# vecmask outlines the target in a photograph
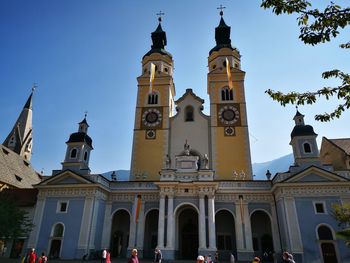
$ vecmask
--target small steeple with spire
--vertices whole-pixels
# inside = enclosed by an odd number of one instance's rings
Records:
[[[32,119],[32,114],[33,94],[37,85],[34,83],[30,94],[16,122],[11,131],[3,143],[4,146],[12,150],[24,158],[25,160],[30,161],[32,153],[33,136]]]
[[[231,45],[230,33],[231,27],[227,26],[223,18],[223,9],[226,9],[221,4],[219,8],[216,9],[220,9],[220,15],[221,17],[219,25],[215,29],[215,34],[216,46],[212,49],[210,50],[209,55],[213,52],[216,51],[220,50],[222,48],[230,48],[232,51],[233,49]]]
[[[89,174],[90,172],[89,164],[90,154],[91,150],[93,150],[92,144],[92,140],[87,132],[89,126],[86,119],[88,113],[86,112],[83,120],[79,124],[78,132],[72,133],[69,138],[70,139],[66,142],[67,148],[65,159],[62,165],[62,170],[70,169],[80,174]]]
[[[83,120],[79,123],[79,127],[78,132],[86,133],[87,135],[87,131],[89,126],[86,119],[87,116],[87,112],[85,112],[85,115]]]
[[[168,55],[171,57],[172,57],[170,53],[165,50],[165,46],[167,45],[167,40],[166,33],[167,32],[163,31],[161,24],[162,20],[162,15],[163,17],[164,13],[160,11],[161,12],[157,13],[158,19],[158,25],[155,31],[151,33],[152,43],[151,50],[143,57],[151,55],[153,53],[159,53],[163,55]]]
[[[304,115],[299,112],[298,107],[297,105],[296,108],[296,113],[293,119],[295,121],[295,125],[305,125],[304,120]]]
[[[295,125],[291,133],[291,138],[290,145],[292,146],[295,163],[297,166],[302,168],[306,165],[312,164],[317,165],[320,163],[319,158],[319,152],[316,139],[318,135],[314,131],[313,127],[310,125],[305,125],[304,120],[304,115],[300,113],[296,106],[296,113],[293,119],[295,121]]]

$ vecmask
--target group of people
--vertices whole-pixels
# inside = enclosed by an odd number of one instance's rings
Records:
[[[101,263],[111,263],[110,254],[110,252],[106,249],[105,248],[102,252],[101,259]]]
[[[289,251],[284,251],[282,254],[282,262],[285,263],[295,263],[294,258],[293,260],[293,255],[288,252]],[[254,257],[253,261],[251,262],[254,263],[260,263],[261,261],[259,257]]]
[[[211,254],[205,256],[199,255],[197,258],[197,263],[218,263],[218,259],[219,255],[217,251],[215,254],[215,256],[214,260],[212,259]],[[231,262],[231,263],[235,263],[233,262],[235,261]],[[232,253],[231,256],[233,256]]]
[[[48,261],[48,259],[44,252],[42,252],[41,256],[40,256],[37,261],[37,256],[33,247],[26,255],[22,257],[22,259],[21,263],[47,263]]]

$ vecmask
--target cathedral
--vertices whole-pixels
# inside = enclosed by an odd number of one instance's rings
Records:
[[[135,111],[130,177],[128,181],[118,181],[118,174],[113,173],[110,179],[90,171],[89,162],[93,144],[88,132],[89,125],[86,116],[78,125],[77,131],[71,134],[67,141],[67,150],[60,170],[54,170],[52,175],[41,180],[32,181],[37,193],[36,202],[32,214],[34,227],[24,246],[46,252],[50,258],[73,259],[98,256],[102,249],[110,249],[112,257],[124,258],[129,256],[131,249],[138,248],[139,258],[153,259],[155,247],[161,249],[164,260],[195,260],[198,255],[218,255],[220,261],[228,261],[231,252],[239,262],[250,262],[255,255],[264,258],[264,262],[272,262],[286,250],[293,254],[295,261],[299,263],[321,262],[325,263],[350,262],[350,252],[344,241],[336,239],[335,233],[340,229],[336,220],[331,216],[332,204],[350,202],[350,139],[323,139],[324,148],[319,151],[313,127],[305,123],[304,116],[297,110],[294,117],[295,125],[290,135],[294,161],[288,170],[272,175],[267,171],[267,180],[253,180],[244,85],[245,74],[241,61],[241,53],[231,44],[230,27],[225,23],[222,11],[219,24],[215,29],[216,45],[208,53],[207,93],[209,97],[210,112],[207,116],[203,111],[204,100],[196,95],[194,90],[188,89],[180,96],[176,96],[173,74],[173,57],[166,49],[167,41],[166,34],[161,25],[161,18],[155,31],[151,33],[152,47],[142,58],[141,75],[137,77],[137,99]],[[16,140],[25,142],[17,154],[29,162],[30,158],[32,137],[23,138],[17,125],[1,147],[7,151],[16,151]]]

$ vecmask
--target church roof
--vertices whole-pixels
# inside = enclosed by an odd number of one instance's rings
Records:
[[[27,108],[28,109],[32,109],[32,100],[33,92],[32,92],[27,100],[26,104],[24,105],[24,109]]]
[[[296,136],[302,136],[313,135],[317,135],[314,131],[313,127],[310,125],[296,125],[293,129],[291,133],[291,139],[292,139]]]
[[[86,117],[78,124],[85,124],[89,127],[88,123],[87,122]]]
[[[151,33],[152,43],[151,50],[144,55],[143,58],[152,54],[153,53],[159,53],[162,55],[167,55],[172,58],[172,55],[168,52],[164,48],[167,44],[166,32],[162,30],[161,24],[160,21],[155,31]]]
[[[187,95],[191,95],[197,100],[201,103],[203,104],[204,102],[204,100],[199,97],[194,93],[192,89],[188,88],[190,89],[186,89],[186,92],[177,100],[175,102],[176,105],[180,103],[183,99],[184,100]]]
[[[79,142],[83,142],[87,144],[92,148],[92,141],[91,137],[86,134],[87,133],[81,132],[71,133],[69,140],[65,143]]]
[[[328,140],[339,148],[343,151],[348,155],[350,155],[350,138],[341,138],[337,139],[328,139]]]
[[[9,185],[10,187],[17,188],[32,188],[32,185],[39,183],[41,180],[40,176],[33,168],[30,163],[23,158],[19,155],[6,147],[0,144],[0,183]]]
[[[223,18],[224,17],[221,17],[219,25],[215,29],[215,34],[216,46],[210,50],[209,55],[213,54],[212,53],[212,52],[220,50],[222,48],[228,48],[232,50],[233,50],[232,45],[231,47],[230,31],[231,27],[227,26]]]

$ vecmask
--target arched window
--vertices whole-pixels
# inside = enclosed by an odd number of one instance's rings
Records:
[[[88,152],[86,151],[85,150],[84,157],[84,161],[87,161],[88,156]]]
[[[158,104],[158,94],[154,93],[152,93],[148,95],[148,104]]]
[[[63,237],[64,229],[64,228],[63,224],[58,223],[58,224],[55,225],[54,228],[52,235],[52,237],[57,237],[55,238]]]
[[[189,105],[189,107],[188,105],[185,109],[185,121],[187,122],[194,121],[194,111],[193,107]]]
[[[76,158],[77,156],[77,149],[75,148],[71,150],[70,158]]]
[[[229,87],[224,87],[221,91],[221,100],[224,101],[232,101],[233,99],[233,90],[228,88]]]
[[[311,145],[308,143],[304,143],[303,146],[305,154],[306,153],[311,153]]]
[[[333,236],[332,232],[330,228],[324,225],[321,225],[318,229],[317,231],[318,233],[319,240],[333,240]]]

